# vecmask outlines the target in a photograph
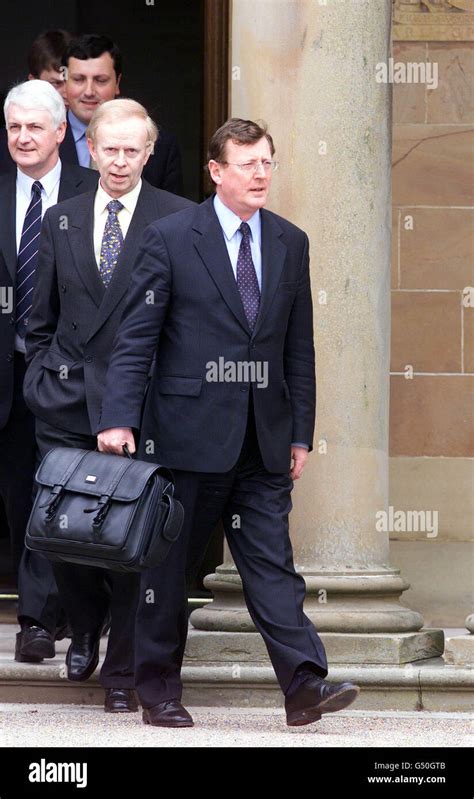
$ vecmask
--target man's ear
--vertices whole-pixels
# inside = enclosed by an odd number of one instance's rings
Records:
[[[31,72],[30,74],[29,72],[27,80],[28,78],[28,80],[32,80],[36,79],[34,75]]]
[[[96,160],[95,155],[96,157],[96,152],[93,140],[91,138],[87,137],[86,139],[89,150],[91,156],[94,161]]]
[[[120,93],[120,83],[122,75],[121,74],[117,76],[116,87],[115,96],[118,96]]]
[[[218,162],[212,159],[208,163],[208,168],[210,176],[213,182],[219,185],[222,181],[221,175],[221,171],[222,165]]]
[[[147,153],[143,163],[143,167],[145,166],[148,161],[154,150],[153,145],[151,142],[147,142],[146,149]]]
[[[57,140],[58,144],[61,144],[65,138],[67,123],[64,121],[58,126],[57,131]]]

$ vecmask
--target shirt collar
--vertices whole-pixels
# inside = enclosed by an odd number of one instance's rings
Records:
[[[226,238],[230,241],[238,230],[242,222],[241,218],[222,202],[216,193],[214,200],[214,208]],[[247,222],[250,228],[252,240],[259,243],[260,237],[260,209],[257,210]]]
[[[137,185],[132,190],[118,198],[117,198],[128,212],[133,215],[138,199],[138,197],[142,187],[142,179],[140,179]],[[113,199],[103,188],[99,179],[96,197],[96,207],[99,213],[103,213],[106,209],[107,204]]]
[[[73,112],[70,109],[68,112],[68,119],[73,135],[75,143],[76,142],[83,137],[87,128],[87,125],[77,118]]]
[[[48,199],[56,187],[60,179],[62,166],[59,158],[56,165],[47,173],[42,177],[39,180],[43,188],[42,194]],[[22,172],[20,168],[17,168],[17,187],[26,194],[29,200],[31,197],[32,186],[36,179],[29,176]]]

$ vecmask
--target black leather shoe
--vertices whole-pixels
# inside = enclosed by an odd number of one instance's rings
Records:
[[[38,663],[47,658],[55,658],[55,649],[53,637],[47,630],[39,626],[31,624],[23,626],[21,630],[16,636],[15,657],[15,661],[22,662]]]
[[[295,690],[288,693],[285,698],[285,706],[288,726],[299,726],[308,724],[320,719],[323,713],[335,712],[347,707],[356,699],[360,691],[359,687],[349,682],[337,684],[332,684],[312,673],[308,672],[301,676],[301,683]]]
[[[91,633],[77,634],[73,632],[72,640],[67,653],[66,658],[67,671],[68,679],[74,681],[85,681],[92,675],[98,665],[101,628]]]
[[[144,708],[142,717],[145,724],[163,727],[193,727],[193,721],[192,717],[178,700],[167,700],[149,708]]]
[[[115,713],[130,712],[138,712],[138,704],[136,700],[134,689],[112,688],[107,688],[105,695],[104,708],[105,712]]]

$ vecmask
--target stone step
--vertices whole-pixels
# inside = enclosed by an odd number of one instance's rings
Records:
[[[350,680],[361,686],[361,693],[355,706],[362,710],[391,710],[468,711],[472,709],[474,684],[472,666],[447,664],[441,656],[399,665],[363,664],[330,664],[329,679],[336,682]],[[183,700],[191,706],[276,707],[282,706],[283,698],[268,660],[240,660],[238,648],[232,651],[228,661],[205,661],[206,646],[200,631],[190,629],[188,651],[192,655],[186,658],[183,670],[184,691]],[[16,625],[4,624],[0,626],[0,703],[42,703],[95,705],[103,703],[103,690],[98,681],[99,668],[87,683],[72,683],[67,680],[65,661],[69,640],[58,641],[56,658],[37,664],[16,663],[13,659]],[[101,662],[105,653],[106,637],[101,640]],[[227,632],[230,644],[233,634]],[[257,650],[257,637],[254,633]]]

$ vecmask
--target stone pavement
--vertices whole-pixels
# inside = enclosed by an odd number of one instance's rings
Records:
[[[290,728],[286,726],[283,710],[270,708],[221,708],[198,707],[190,708],[195,721],[195,727],[187,729],[163,729],[146,726],[141,722],[141,714],[105,714],[101,706],[92,705],[13,704],[0,704],[0,746],[13,747],[125,747],[398,747],[472,747],[473,716],[467,713],[347,710],[324,716],[322,720],[306,727]]]

